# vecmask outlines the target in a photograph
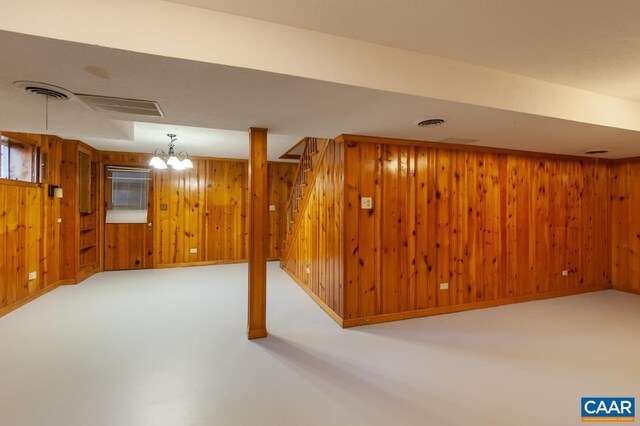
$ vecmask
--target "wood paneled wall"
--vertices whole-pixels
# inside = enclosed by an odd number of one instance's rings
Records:
[[[440,144],[350,136],[343,136],[338,139],[339,156],[327,156],[318,172],[308,204],[302,206],[304,215],[282,265],[300,284],[309,289],[317,301],[338,315],[333,317],[345,327],[605,289],[611,286],[611,218],[609,178],[610,162],[592,159],[539,155],[469,147],[446,147]],[[373,209],[361,209],[362,197],[372,197]]]
[[[102,241],[101,216],[103,212],[101,204],[97,206],[96,220],[87,214],[81,215],[78,208],[78,153],[80,149],[90,154],[92,161],[123,165],[148,165],[149,155],[126,153],[99,153],[78,141],[67,141],[54,136],[2,132],[8,137],[37,144],[48,157],[48,175],[38,184],[0,180],[0,309],[0,316],[62,284],[75,283],[101,269]],[[152,197],[155,206],[165,202],[169,209],[161,212],[156,208],[155,229],[154,266],[171,266],[204,263],[242,261],[246,260],[247,245],[247,160],[196,159],[194,171],[183,173],[167,171],[156,179],[157,189]],[[269,212],[272,238],[269,242],[269,257],[279,260],[285,228],[285,210],[296,163],[269,163],[270,203],[276,205],[276,210]],[[90,236],[96,238],[95,261],[86,263],[87,249],[80,243],[90,235],[86,230],[90,221],[95,227]],[[63,186],[64,198],[59,199],[48,197],[48,184]],[[31,271],[37,272],[37,278],[29,282],[27,274]],[[198,254],[189,254],[190,247],[198,247]],[[95,178],[102,180],[102,172],[97,172]],[[96,189],[99,193],[101,185],[97,181]],[[121,235],[117,238],[133,237]],[[96,199],[103,199],[97,193]]]
[[[154,232],[154,267],[215,263],[240,262],[247,259],[248,164],[246,160],[234,160],[207,158],[192,158],[194,169],[177,172],[170,169],[153,172]],[[270,204],[275,205],[275,210],[270,212],[270,225],[269,258],[273,260],[279,259],[285,228],[285,210],[296,163],[269,163],[269,180]],[[138,166],[147,166],[149,159],[148,154],[116,153],[102,153],[102,164]],[[107,263],[118,263],[118,259],[106,259]],[[117,256],[116,252],[107,251],[106,256]],[[190,253],[190,248],[196,248],[198,253]],[[166,211],[161,206],[166,204]]]
[[[345,143],[345,232],[346,252],[355,254],[346,258],[345,319],[345,325],[358,325],[381,315],[385,319],[403,318],[401,313],[427,314],[430,309],[457,310],[463,305],[475,306],[539,298],[605,288],[610,285],[608,164],[589,159],[572,159],[422,147],[418,144],[372,143],[358,142],[357,138]],[[360,197],[373,197],[372,210],[360,209]],[[440,289],[440,283],[448,283],[448,289]],[[568,270],[568,276],[562,276],[562,270]]]
[[[611,201],[611,272],[613,288],[636,293],[640,293],[640,159],[612,163],[610,167]]]
[[[344,152],[343,145],[334,141],[329,141],[325,149],[318,154],[320,158],[309,187],[304,188],[307,200],[301,204],[302,214],[298,220],[297,229],[293,231],[287,243],[286,252],[282,264],[283,268],[326,310],[339,322],[344,313],[344,287],[343,282],[344,272],[343,268],[345,257],[343,252],[344,246],[342,238],[344,222],[342,217],[343,211],[344,173]],[[351,253],[346,258],[350,259]]]
[[[156,241],[156,257],[158,265],[180,264],[192,262],[215,261],[238,261],[246,259],[246,212],[247,163],[232,161],[194,160],[194,169],[183,172],[168,170],[155,173],[156,199],[156,206],[167,205],[167,210],[158,209],[156,222],[157,226]],[[189,248],[197,248],[199,253],[189,254]]]
[[[50,167],[48,176],[44,177],[42,184],[24,183],[4,180],[0,181],[0,316],[57,286],[61,280],[60,228],[56,220],[60,214],[60,200],[48,197],[47,184],[60,184],[60,173],[57,167]],[[19,140],[32,142],[40,146],[42,152],[48,154],[49,164],[60,164],[62,153],[62,141],[54,137],[2,132],[7,136]],[[28,280],[28,274],[33,271],[38,275],[35,280]]]

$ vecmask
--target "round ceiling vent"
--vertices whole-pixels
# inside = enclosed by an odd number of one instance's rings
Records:
[[[445,123],[445,120],[440,118],[432,118],[434,119],[429,119],[421,121],[417,124],[420,127],[433,127],[441,125]]]
[[[590,155],[592,155],[605,154],[609,152],[609,149],[602,148],[598,148],[596,149],[592,149],[585,151],[585,154]]]
[[[51,99],[60,100],[68,100],[73,98],[73,93],[67,90],[60,87],[44,83],[28,81],[17,81],[12,83],[17,87],[26,91],[30,93],[38,95],[45,96]]]

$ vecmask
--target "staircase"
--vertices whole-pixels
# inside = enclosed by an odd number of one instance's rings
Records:
[[[304,144],[304,148],[300,157],[299,162],[287,207],[287,221],[285,243],[284,245],[285,251],[289,245],[290,239],[295,230],[295,226],[310,193],[309,189],[314,180],[316,170],[328,143],[327,139],[307,137],[300,142]]]

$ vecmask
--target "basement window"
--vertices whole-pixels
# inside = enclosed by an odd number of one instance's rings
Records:
[[[149,176],[150,169],[123,168],[117,167],[107,167],[107,185],[105,185],[107,192],[107,200],[106,223],[146,223],[148,214],[148,193],[150,177]]]
[[[4,136],[0,136],[0,179],[5,179],[26,182],[38,183],[39,179],[38,167],[39,155],[39,148],[38,146],[13,140]]]

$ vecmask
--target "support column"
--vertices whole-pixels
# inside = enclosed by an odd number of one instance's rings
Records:
[[[247,332],[248,340],[267,337],[266,322],[266,269],[268,230],[268,184],[267,141],[267,129],[257,128],[251,128],[249,133],[250,141],[250,149],[248,173],[249,177],[249,248],[248,252],[249,268],[248,275],[249,279],[248,292],[248,327]]]

